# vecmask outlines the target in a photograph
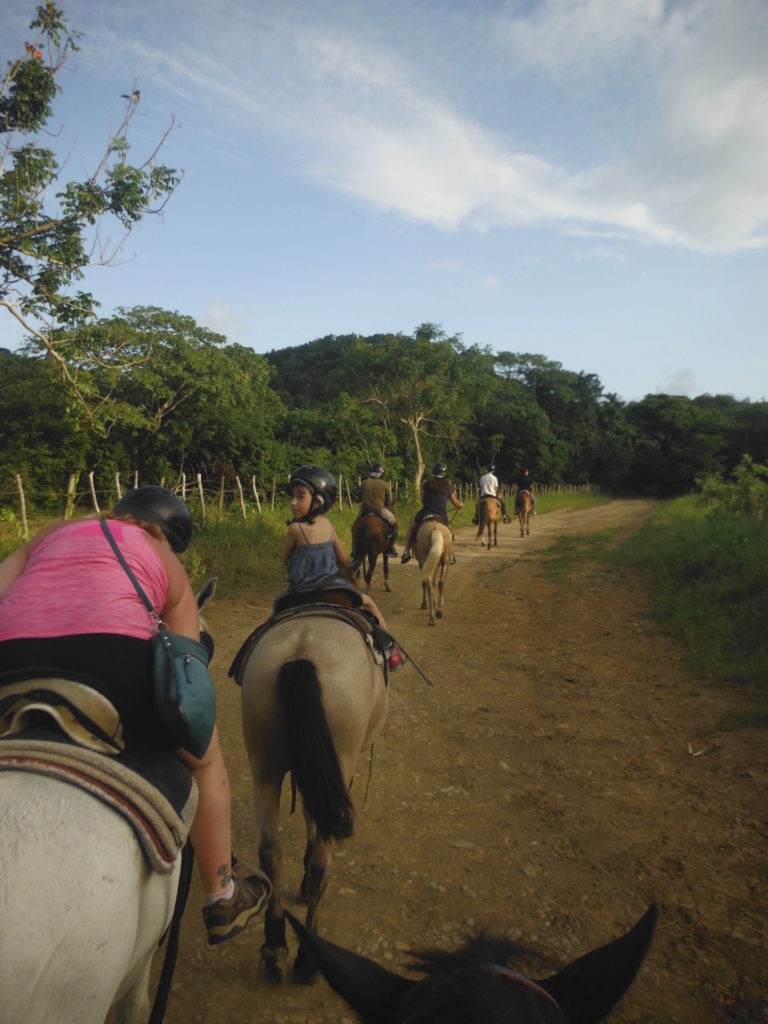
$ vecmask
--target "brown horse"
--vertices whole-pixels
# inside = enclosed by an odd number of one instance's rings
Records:
[[[486,495],[479,500],[477,508],[477,515],[478,527],[475,539],[481,538],[484,530],[487,530],[487,546],[490,551],[492,544],[497,547],[497,532],[498,524],[502,517],[501,504],[495,497]],[[484,538],[481,545],[486,546]]]
[[[520,526],[520,536],[523,537],[530,534],[530,520],[533,507],[533,499],[531,494],[528,490],[518,491],[515,503],[515,510]]]
[[[452,537],[450,529],[439,520],[432,518],[422,522],[417,531],[414,548],[422,576],[422,609],[429,608],[429,626],[435,626],[435,618],[443,618],[443,601],[444,583],[450,562],[452,550]]]
[[[387,531],[387,525],[380,516],[370,513],[357,518],[352,528],[352,561],[348,568],[359,581],[361,566],[366,586],[366,594],[371,594],[371,583],[378,557],[382,556],[385,590],[391,592],[388,580],[388,552],[390,543]]]

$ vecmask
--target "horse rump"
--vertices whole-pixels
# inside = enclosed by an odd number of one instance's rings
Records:
[[[319,681],[314,663],[308,659],[296,659],[282,665],[278,674],[278,692],[291,769],[296,786],[302,795],[306,809],[314,822],[321,837],[327,841],[333,838],[338,840],[351,836],[354,828],[354,810],[341,769],[323,707]]]

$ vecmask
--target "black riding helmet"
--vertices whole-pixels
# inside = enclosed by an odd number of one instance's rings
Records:
[[[373,478],[381,478],[385,471],[385,467],[380,463],[370,463],[368,470],[369,476]]]
[[[165,488],[155,485],[146,485],[131,490],[119,499],[112,512],[116,516],[129,516],[138,521],[158,525],[174,552],[181,553],[188,547],[192,534],[192,518],[189,510],[181,499]]]
[[[447,473],[448,469],[445,463],[440,462],[433,465],[432,470],[432,476],[439,478],[444,477]]]
[[[300,483],[307,487],[314,498],[318,498],[320,509],[311,509],[309,515],[303,518],[309,520],[318,514],[328,511],[335,502],[337,494],[337,486],[335,478],[324,468],[317,466],[303,466],[293,471],[290,476],[288,486],[289,494],[294,483]]]

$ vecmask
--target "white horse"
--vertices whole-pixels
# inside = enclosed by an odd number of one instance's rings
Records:
[[[146,1024],[150,1014],[149,981],[152,958],[172,919],[181,868],[181,854],[168,874],[158,873],[148,863],[133,829],[126,819],[99,799],[60,779],[24,771],[0,770],[0,1024],[102,1024],[114,1005],[117,1024]],[[199,608],[212,596],[216,581],[209,581],[198,596]]]
[[[306,927],[316,932],[318,905],[327,885],[334,842],[352,833],[354,813],[348,790],[361,751],[368,748],[385,721],[389,702],[382,665],[376,662],[369,646],[357,628],[326,613],[306,610],[302,614],[269,626],[250,650],[247,643],[230,671],[242,686],[242,724],[253,780],[257,823],[260,833],[259,864],[273,882],[273,892],[265,914],[265,941],[261,953],[266,976],[273,983],[284,981],[287,956],[285,920],[281,903],[281,876],[282,853],[278,825],[281,787],[286,773],[291,772],[295,786],[301,794],[307,833],[302,891],[307,901]],[[296,979],[309,983],[317,974],[313,958],[301,947],[294,965]]]
[[[131,825],[119,814],[93,796],[61,780],[24,771],[4,771],[0,773],[0,1021],[9,1024],[102,1024],[114,1002],[119,1024],[145,1024],[149,1017],[149,973],[153,955],[171,919],[179,879],[180,857],[170,874],[161,875],[148,865]]]

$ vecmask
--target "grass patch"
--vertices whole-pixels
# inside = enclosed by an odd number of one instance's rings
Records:
[[[692,665],[704,676],[757,693],[768,694],[768,533],[763,522],[752,518],[709,517],[691,496],[664,504],[650,524],[624,541],[606,557],[644,573],[652,599],[650,614],[657,627],[684,642]]]
[[[615,540],[620,531],[616,529],[607,529],[593,534],[569,534],[558,537],[542,555],[543,575],[553,581],[562,580],[578,565],[590,560],[600,560],[613,544],[615,546]]]

